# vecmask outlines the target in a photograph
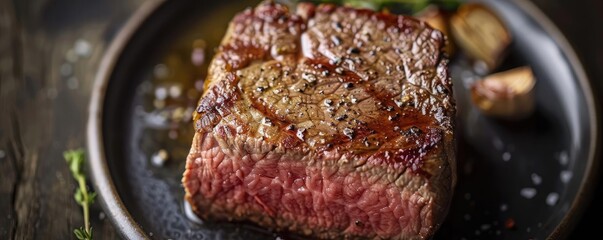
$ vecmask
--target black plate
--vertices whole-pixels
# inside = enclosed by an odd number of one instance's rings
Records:
[[[194,107],[199,91],[182,91],[194,88],[196,79],[203,77],[205,66],[193,67],[189,62],[192,41],[202,37],[207,43],[206,58],[211,58],[212,49],[217,45],[233,15],[256,2],[228,1],[190,1],[148,1],[129,21],[109,48],[98,73],[92,98],[88,131],[88,143],[92,176],[105,210],[123,235],[128,238],[186,239],[265,239],[277,236],[248,225],[227,223],[198,223],[187,217],[180,180],[193,131],[191,122],[187,122],[187,107]],[[597,130],[597,114],[589,82],[569,45],[542,13],[528,2],[518,1],[486,1],[502,16],[515,38],[501,70],[522,65],[531,65],[538,80],[536,87],[537,110],[533,116],[521,122],[501,122],[481,116],[468,101],[466,86],[479,76],[469,67],[462,55],[455,58],[451,67],[459,109],[459,182],[448,219],[437,234],[436,239],[469,239],[476,238],[535,239],[565,237],[579,217],[594,183]],[[171,154],[163,166],[152,165],[154,156],[162,148]],[[510,220],[515,223],[511,230],[506,226]],[[162,103],[153,102],[171,94]]]

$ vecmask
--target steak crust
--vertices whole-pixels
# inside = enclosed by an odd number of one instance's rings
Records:
[[[446,40],[442,33],[413,18],[331,5],[299,4],[296,13],[292,13],[283,5],[264,1],[254,9],[249,9],[235,16],[209,68],[205,92],[194,115],[195,134],[182,181],[186,191],[186,198],[199,216],[208,219],[251,222],[276,231],[287,231],[317,238],[371,239],[375,238],[422,239],[431,237],[445,218],[456,180],[454,129],[455,104],[452,95],[452,84],[447,69],[448,60],[443,53]]]

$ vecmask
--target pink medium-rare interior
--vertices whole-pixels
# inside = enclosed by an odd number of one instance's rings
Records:
[[[373,176],[359,172],[343,170],[333,166],[327,167],[319,167],[320,161],[309,161],[291,157],[272,153],[264,154],[251,154],[233,157],[224,152],[215,138],[210,133],[203,136],[197,134],[193,142],[193,150],[198,143],[201,150],[190,154],[185,173],[187,196],[202,207],[194,210],[201,216],[208,216],[209,211],[214,218],[229,220],[257,219],[261,222],[279,221],[305,224],[305,229],[314,229],[316,235],[323,231],[339,229],[342,234],[387,237],[421,235],[429,231],[429,226],[433,225],[431,213],[432,207],[426,207],[434,203],[431,199],[419,195],[419,191],[410,191],[397,185],[385,176]],[[287,229],[277,229],[293,231],[300,226],[292,225]],[[314,166],[307,163],[314,162]]]

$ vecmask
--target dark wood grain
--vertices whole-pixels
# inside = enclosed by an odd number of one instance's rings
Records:
[[[80,144],[83,138],[75,136],[72,131],[77,131],[78,123],[81,119],[75,111],[82,112],[84,105],[80,109],[64,106],[56,101],[70,94],[56,95],[62,87],[53,67],[57,57],[55,53],[61,46],[51,44],[48,36],[44,35],[41,28],[30,28],[25,24],[35,22],[36,18],[26,21],[16,18],[21,14],[36,14],[36,12],[19,11],[15,4],[3,0],[2,5],[3,26],[2,33],[8,33],[8,37],[3,39],[2,47],[3,51],[2,78],[2,111],[4,115],[2,125],[3,132],[2,136],[3,148],[6,153],[6,159],[2,161],[2,171],[11,171],[2,175],[2,189],[7,184],[10,189],[3,201],[11,201],[7,204],[1,204],[2,208],[10,218],[6,224],[0,222],[0,226],[10,226],[10,230],[1,232],[0,239],[42,239],[53,236],[63,239],[70,239],[72,228],[81,224],[82,219],[80,210],[72,198],[74,186],[60,154],[69,141]],[[69,111],[74,113],[69,120],[60,118],[68,115]],[[5,176],[13,175],[12,179],[8,178],[5,185]],[[67,122],[74,128],[68,127]]]
[[[0,239],[73,239],[72,229],[83,225],[81,210],[72,198],[75,185],[62,157],[63,150],[85,146],[85,124],[92,79],[105,48],[117,29],[139,4],[141,0],[80,1],[74,0],[40,0],[36,1],[0,0]],[[561,1],[533,0],[561,29],[573,45],[598,90],[603,89],[603,51],[603,29],[595,27],[603,23],[603,3],[599,1]],[[104,218],[99,205],[94,204],[91,216],[97,239],[115,239],[119,237],[110,222]],[[594,220],[601,211],[601,205],[595,203],[586,211],[586,215],[572,238],[581,239],[594,233],[598,234]],[[91,44],[90,55],[73,58],[67,54],[79,39]],[[601,201],[603,190],[599,187],[595,201]]]
[[[16,34],[16,21],[13,10],[8,2],[4,2],[0,1],[0,33],[4,33],[5,37],[0,37],[0,111],[4,116],[0,117],[0,223],[0,238],[7,240],[9,236],[13,236],[17,225],[15,210],[13,206],[16,185],[20,177],[16,159],[22,157],[22,150],[19,142],[18,135],[13,129],[8,127],[15,124],[16,120],[12,117],[14,114],[11,104],[14,98],[15,80],[15,60],[14,55],[19,55],[12,50],[17,43]]]
[[[2,1],[0,3],[0,107],[0,149],[4,155],[0,160],[0,239],[56,239],[73,239],[73,229],[84,224],[81,210],[74,200],[73,195],[76,185],[62,157],[63,150],[85,147],[84,129],[87,116],[88,101],[94,73],[107,43],[118,28],[137,5],[138,1]],[[91,217],[96,239],[114,239],[119,237],[110,223],[96,203],[92,208]],[[69,55],[77,41],[88,43],[90,47],[89,54],[79,55],[76,59]]]

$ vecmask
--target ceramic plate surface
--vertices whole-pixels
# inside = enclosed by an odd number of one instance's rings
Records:
[[[194,90],[204,76],[207,63],[197,68],[190,63],[192,44],[197,38],[205,41],[205,58],[210,60],[233,15],[249,6],[257,5],[255,1],[186,1],[147,1],[124,27],[109,48],[99,70],[91,103],[88,138],[92,176],[106,212],[126,238],[187,239],[265,239],[277,236],[250,225],[218,222],[198,223],[187,217],[180,180],[194,130],[187,118],[199,97],[199,91]],[[508,56],[499,70],[525,65],[531,66],[538,81],[536,87],[537,111],[528,119],[518,122],[503,122],[484,117],[469,103],[467,86],[478,77],[462,56],[453,57],[451,68],[458,107],[459,180],[448,218],[436,235],[435,239],[530,239],[555,238],[565,236],[579,217],[593,188],[597,134],[597,114],[590,86],[580,64],[564,39],[539,10],[526,1],[486,1],[507,24],[514,37]],[[168,154],[167,161],[158,158],[162,149]],[[509,230],[510,220],[515,226]]]

